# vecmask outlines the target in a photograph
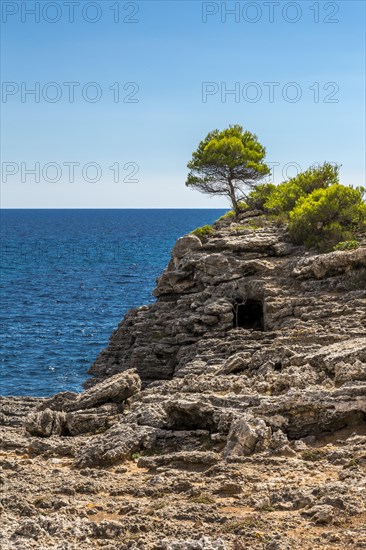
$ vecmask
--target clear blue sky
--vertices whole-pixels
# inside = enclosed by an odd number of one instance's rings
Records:
[[[286,164],[295,163],[303,169],[315,162],[331,161],[343,164],[341,174],[344,184],[364,185],[365,161],[365,3],[361,1],[319,2],[255,2],[223,2],[227,10],[239,6],[236,15],[224,14],[220,2],[164,1],[117,2],[112,0],[74,2],[74,23],[70,22],[70,6],[61,0],[43,12],[46,1],[40,1],[40,22],[25,10],[34,8],[37,2],[7,2],[3,0],[2,44],[3,48],[2,73],[6,94],[2,96],[2,163],[7,176],[2,185],[2,206],[26,208],[83,208],[226,207],[223,198],[213,199],[185,188],[186,164],[198,143],[210,130],[238,123],[256,134],[267,149],[267,161],[275,164],[274,181],[282,181],[282,172],[292,176],[297,169]],[[121,99],[128,95],[139,102],[115,102],[111,85],[120,83]],[[21,98],[22,88],[33,88],[38,81],[40,88],[39,103],[30,95]],[[98,84],[83,91],[90,99],[99,89],[102,98],[94,103],[84,100],[81,89],[90,81]],[[84,179],[81,170],[88,162],[99,165],[100,182],[89,182],[98,172],[89,166]],[[40,166],[40,183],[24,171],[36,164]],[[69,102],[69,89],[64,82],[78,82],[73,103]],[[202,101],[203,82],[215,83],[209,89],[213,92]],[[120,183],[115,183],[111,165],[120,164]],[[240,97],[220,95],[226,87],[240,92]],[[76,162],[74,182],[69,181],[69,162]],[[123,180],[137,165],[139,169],[132,182]],[[269,101],[269,82],[276,82],[273,101]],[[61,168],[59,175],[53,166],[47,168],[47,163],[57,163]],[[290,99],[302,93],[298,102],[285,101],[283,95]],[[49,102],[61,91],[60,101]],[[256,95],[263,94],[257,102],[250,102]],[[119,21],[114,22],[119,4]],[[59,182],[46,181],[58,176]],[[55,81],[57,87],[44,86]],[[127,82],[136,83],[123,90]]]

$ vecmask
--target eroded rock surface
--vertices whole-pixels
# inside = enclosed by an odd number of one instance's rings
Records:
[[[255,212],[242,215],[241,219],[220,221],[210,236],[202,241],[192,234],[177,240],[168,267],[157,282],[156,303],[130,311],[111,337],[110,343],[90,368],[91,377],[83,394],[64,392],[47,399],[9,398],[2,401],[5,495],[4,548],[137,549],[304,550],[366,547],[366,275],[366,242],[357,250],[318,255],[289,244],[285,228],[273,225]]]

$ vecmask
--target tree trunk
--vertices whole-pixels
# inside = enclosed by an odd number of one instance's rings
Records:
[[[232,203],[233,209],[235,213],[235,216],[238,216],[240,210],[238,206],[238,202],[235,195],[235,191],[233,186],[232,183],[232,179],[230,178],[228,179],[229,191],[230,189],[229,193],[230,199]]]

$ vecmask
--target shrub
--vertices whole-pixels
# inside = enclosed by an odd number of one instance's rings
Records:
[[[365,227],[366,215],[366,206],[362,199],[361,190],[336,184],[324,189],[317,189],[305,197],[300,198],[297,202],[295,207],[290,213],[289,233],[294,243],[299,244],[304,244],[309,247],[315,246],[321,251],[331,250],[334,245],[342,241],[349,241],[357,229]]]
[[[351,240],[345,241],[340,242],[334,246],[333,250],[336,251],[342,251],[356,249],[359,247],[359,242],[355,239]]]
[[[224,214],[224,215],[220,217],[218,221],[228,219],[235,217],[235,212],[233,210],[229,210],[229,211]]]
[[[204,494],[202,493],[198,495],[191,497],[191,501],[198,504],[215,504],[216,501],[215,501],[214,497],[208,494]]]
[[[236,217],[236,214],[234,210],[229,210],[229,211],[224,214],[224,215],[220,217],[218,221],[222,220],[229,219]],[[239,213],[248,209],[248,205],[243,201],[239,201],[237,204],[238,210]]]
[[[247,224],[245,225],[238,225],[234,227],[234,230],[237,231],[241,231],[245,230],[247,231],[252,230],[250,231],[255,231],[261,228],[262,227],[254,224]]]
[[[242,201],[238,201],[238,207],[240,212],[244,211],[248,209],[248,204],[246,202]]]
[[[309,448],[311,449],[306,449],[302,454],[302,459],[308,461],[312,461],[314,462],[320,460],[326,456],[326,453],[320,449],[316,448]]]
[[[200,238],[208,236],[212,231],[213,230],[212,226],[208,225],[204,225],[204,226],[198,228],[192,231],[192,233]]]
[[[277,188],[274,184],[268,183],[259,185],[252,191],[248,194],[247,200],[248,206],[252,209],[265,210],[265,204],[269,199],[272,194]]]
[[[325,162],[322,166],[314,166],[285,182],[278,185],[269,194],[263,206],[268,210],[277,213],[285,212],[289,213],[293,209],[300,198],[308,195],[317,189],[325,189],[339,182],[339,166]]]

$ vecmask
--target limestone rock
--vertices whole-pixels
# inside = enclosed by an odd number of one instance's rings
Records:
[[[228,358],[220,368],[216,374],[229,374],[237,372],[242,371],[250,364],[251,354],[247,352],[242,352],[234,355]]]
[[[117,410],[111,403],[110,405],[106,405],[96,408],[78,411],[67,412],[65,416],[65,425],[67,433],[73,436],[89,433],[96,433],[105,430],[110,427],[113,420],[118,418]]]
[[[351,363],[346,363],[342,361],[336,364],[334,371],[335,373],[335,382],[338,384],[343,384],[352,381],[366,381],[366,363],[362,362],[358,359],[356,359]]]
[[[152,428],[143,427],[131,424],[119,423],[111,428],[103,434],[93,438],[80,448],[77,454],[75,463],[77,467],[81,468],[90,467],[100,467],[109,466],[131,457],[132,453],[151,448],[155,441],[156,431]]]
[[[171,454],[161,455],[154,457],[141,457],[138,462],[138,467],[144,468],[155,469],[160,466],[169,465],[179,467],[197,465],[211,466],[219,461],[219,457],[214,452],[188,452],[184,451]]]
[[[191,234],[185,236],[178,239],[172,251],[172,256],[179,259],[185,256],[188,252],[196,251],[202,249],[202,241],[196,236]]]
[[[130,397],[140,391],[141,387],[141,381],[136,371],[132,369],[111,377],[103,381],[80,394],[76,394],[69,392],[64,392],[56,395],[47,400],[41,405],[41,409],[49,408],[55,410],[64,411],[68,412],[94,408],[107,403],[122,403]]]
[[[262,419],[248,417],[246,418],[240,418],[235,420],[232,425],[228,437],[227,444],[223,452],[224,458],[232,458],[250,455],[256,452],[262,451],[268,447],[271,435],[271,430]]]
[[[334,508],[329,505],[316,505],[302,513],[307,516],[316,524],[327,524],[332,522],[334,517]]]
[[[184,540],[167,542],[162,548],[165,550],[227,550],[227,547],[221,539],[214,540],[210,537],[203,537],[198,540],[194,540],[190,539]]]
[[[64,413],[47,408],[39,412],[30,413],[26,420],[25,425],[27,431],[32,435],[46,437],[56,434],[57,435],[62,435],[65,430],[65,413]]]
[[[290,244],[285,226],[278,226],[257,212],[245,212],[236,219],[226,218],[214,224],[211,234],[201,240],[191,234],[177,241],[171,259],[155,288],[156,303],[130,310],[111,336],[110,343],[92,365],[84,393],[63,392],[49,399],[21,398],[0,398],[4,456],[0,460],[9,495],[4,495],[5,535],[12,543],[8,548],[47,548],[89,550],[96,543],[112,550],[155,550],[159,548],[220,548],[232,548],[275,549],[366,546],[366,536],[360,527],[366,508],[365,460],[366,378],[366,338],[365,237],[360,235],[361,246],[358,250],[320,254]],[[35,521],[16,532],[16,522],[21,526],[25,516]],[[187,524],[194,535],[187,539]]]
[[[326,254],[317,255],[300,261],[294,269],[294,275],[302,278],[313,277],[320,279],[325,277],[331,273],[347,271],[351,269],[355,266],[366,266],[366,247],[362,247],[354,250],[333,252]]]

